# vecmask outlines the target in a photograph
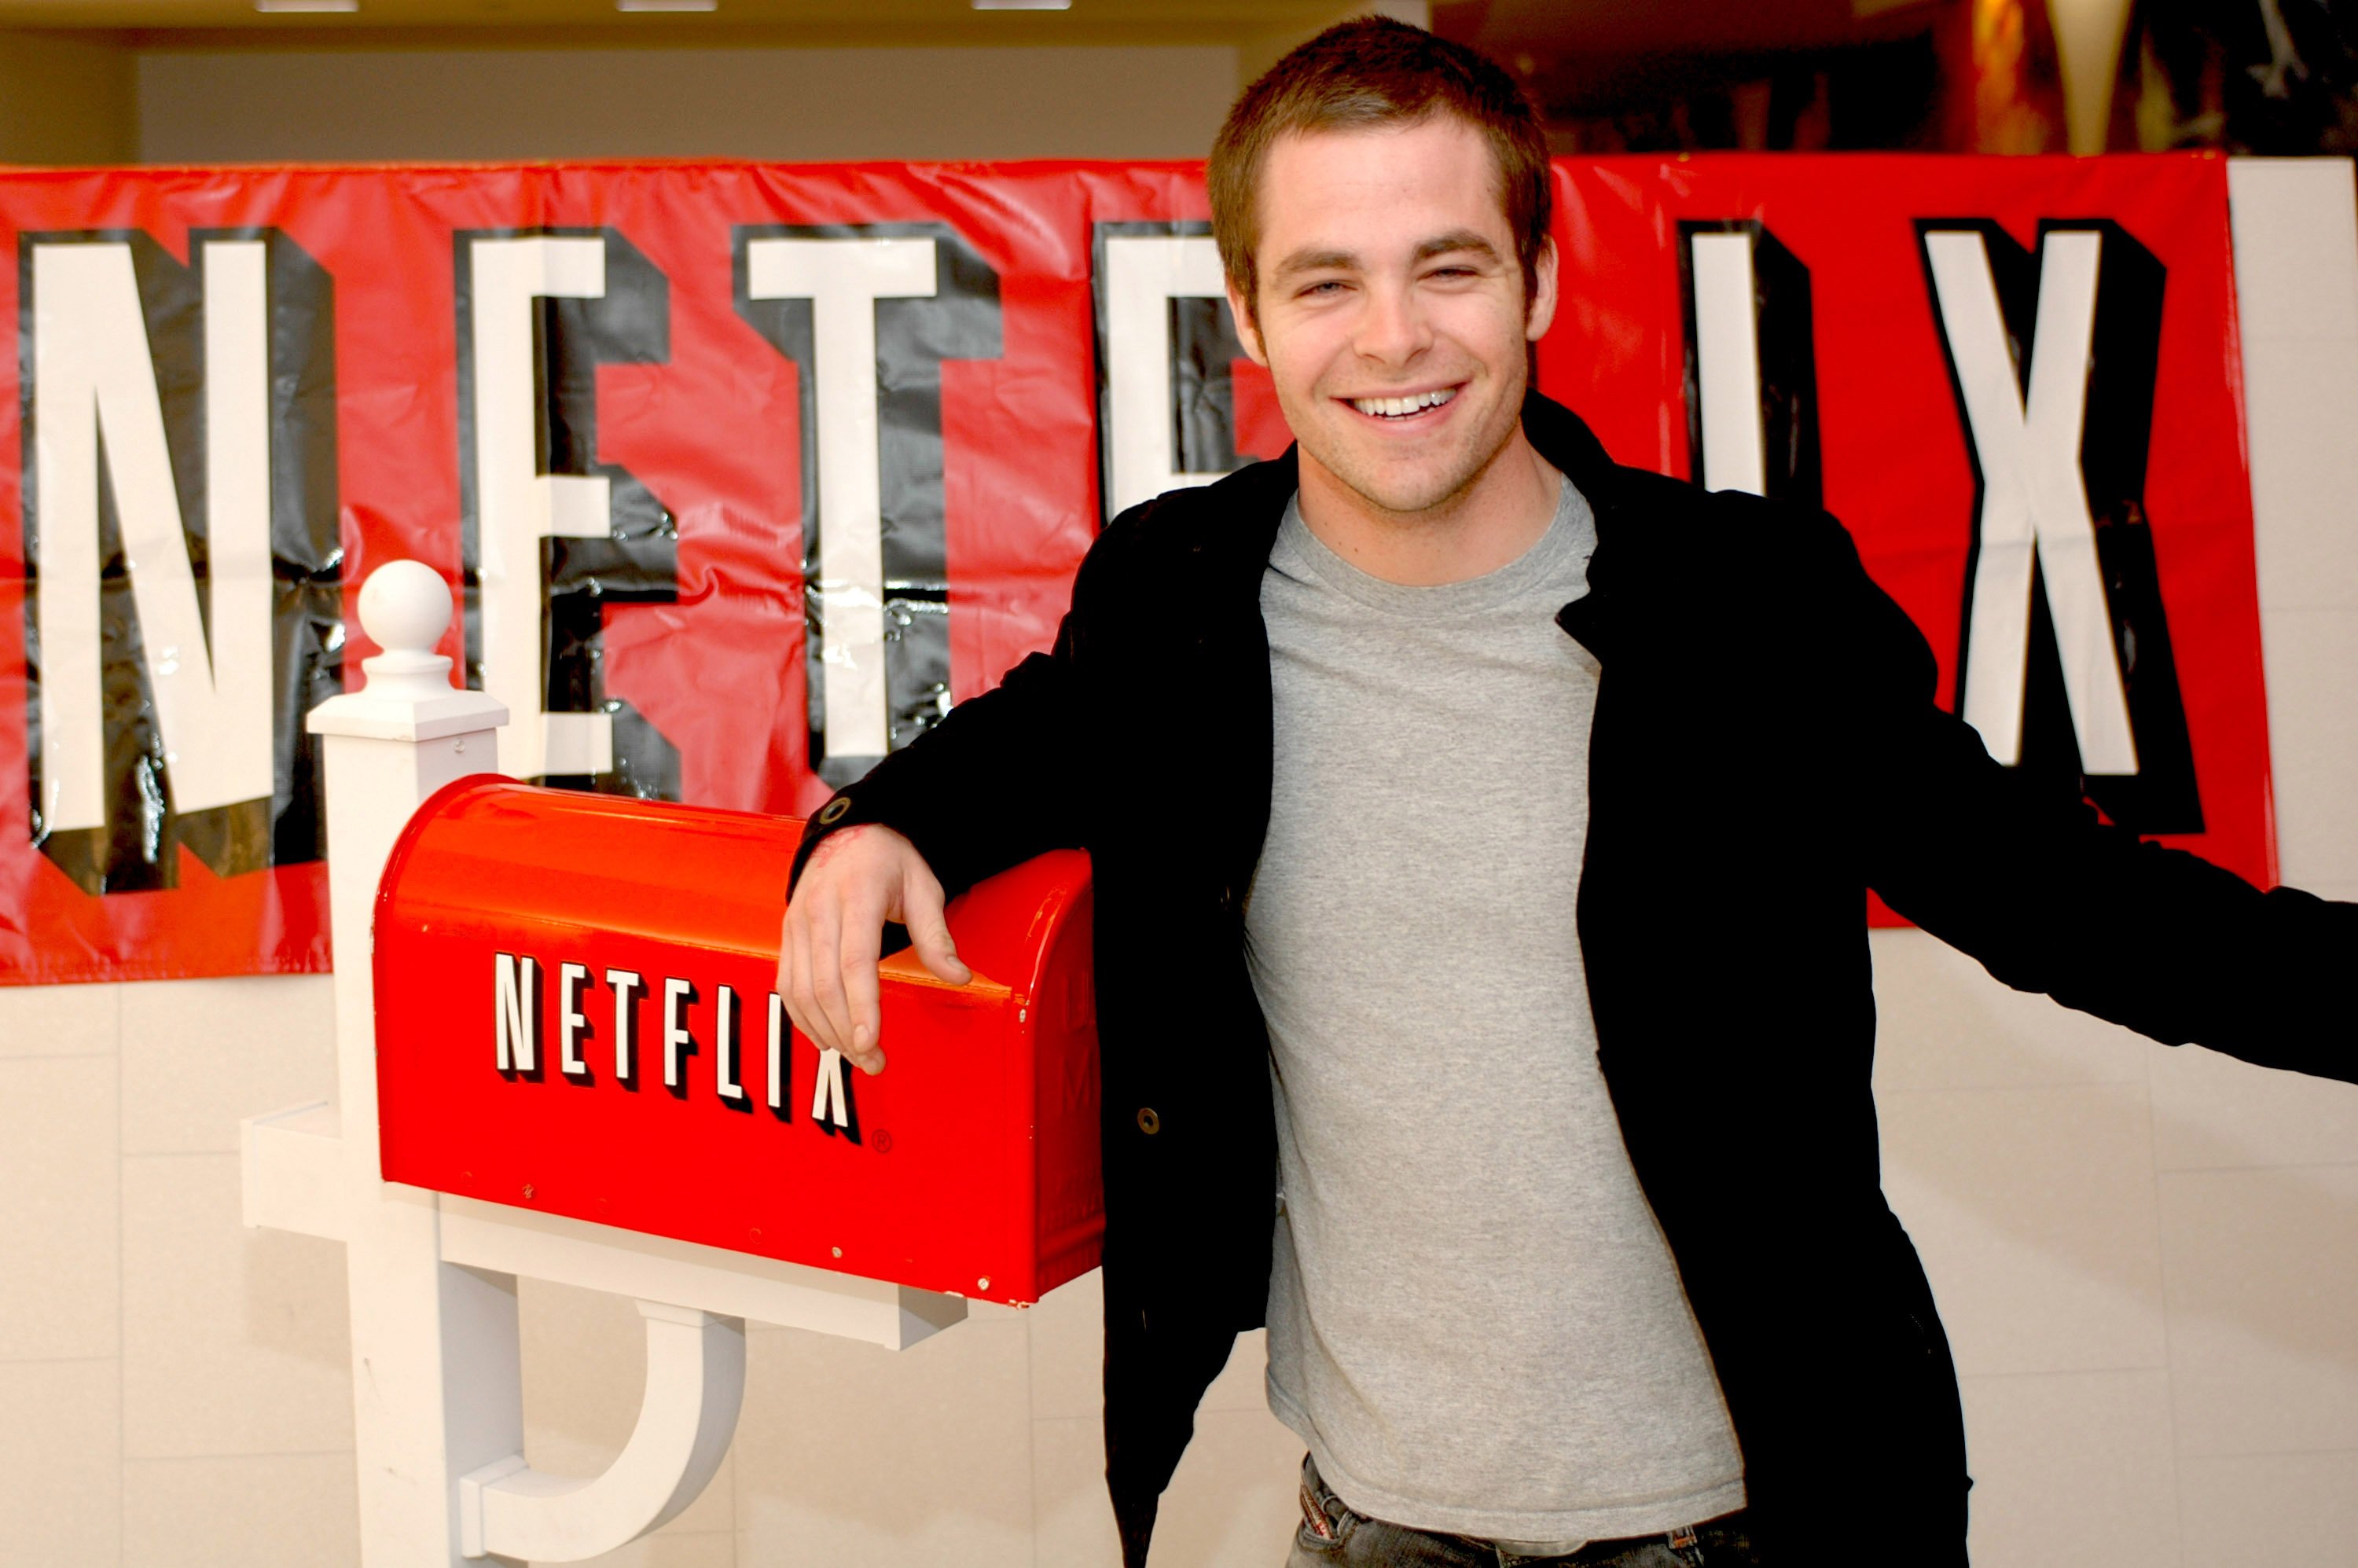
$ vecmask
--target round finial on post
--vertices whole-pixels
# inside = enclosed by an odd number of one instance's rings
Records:
[[[419,694],[449,689],[450,659],[433,651],[452,616],[452,598],[446,581],[432,568],[416,560],[396,560],[376,569],[364,582],[359,599],[359,617],[366,634],[384,651],[362,662],[372,687],[388,694],[414,689]]]
[[[359,618],[369,637],[386,652],[431,653],[451,618],[451,597],[442,577],[422,562],[398,559],[381,568],[367,578],[359,599]]]

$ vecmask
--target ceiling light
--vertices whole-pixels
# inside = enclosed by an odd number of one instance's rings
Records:
[[[694,13],[711,12],[718,9],[719,0],[615,0],[616,9],[622,12],[640,13]]]
[[[972,8],[980,11],[1005,11],[1021,10],[1062,11],[1070,9],[1071,0],[970,0]]]
[[[254,0],[254,10],[263,13],[356,13],[360,8],[359,0]]]

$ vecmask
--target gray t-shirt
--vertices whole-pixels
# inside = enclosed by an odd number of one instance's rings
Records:
[[[1418,1528],[1552,1548],[1690,1525],[1743,1506],[1742,1462],[1725,1403],[1667,1246],[1634,1174],[1600,1071],[1574,913],[1587,819],[1586,752],[1600,667],[1552,619],[1585,590],[1594,515],[1568,480],[1551,528],[1523,557],[1479,579],[1433,587],[1399,586],[1357,570],[1317,539],[1290,505],[1261,586],[1274,690],[1275,763],[1270,827],[1246,912],[1252,979],[1269,1023],[1282,1179],[1270,1304],[1268,1397],[1276,1414],[1304,1437],[1325,1480],[1355,1511]]]

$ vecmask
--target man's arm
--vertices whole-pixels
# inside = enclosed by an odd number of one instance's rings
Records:
[[[957,984],[971,979],[951,945],[942,909],[947,898],[996,872],[1046,851],[1083,841],[1081,672],[1093,643],[1091,611],[1126,526],[1120,521],[1093,545],[1076,579],[1074,597],[1051,651],[1027,655],[990,691],[960,705],[929,730],[829,799],[810,819],[792,867],[777,986],[795,1025],[821,1048],[840,1049],[867,1072],[882,1070],[877,965],[886,922],[905,925],[919,957],[936,977]]]
[[[1861,625],[1861,681],[1877,787],[1869,806],[1868,881],[1894,910],[1980,961],[1996,978],[2172,1044],[2196,1043],[2263,1065],[2358,1081],[2358,908],[2282,887],[2266,892],[2196,856],[2147,842],[2103,820],[2072,790],[1993,762],[1972,727],[1935,705],[1936,665],[1920,633],[1844,551]]]

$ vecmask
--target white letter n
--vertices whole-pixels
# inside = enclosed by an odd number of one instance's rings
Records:
[[[209,548],[210,647],[172,471],[157,377],[128,243],[37,241],[32,246],[33,462],[38,513],[37,585],[44,825],[54,832],[105,826],[104,717],[101,679],[99,460],[101,433],[175,812],[190,813],[273,795],[273,684],[266,243],[256,239],[202,243],[206,530]]]
[[[497,1065],[500,1071],[534,1072],[536,1068],[536,1043],[538,1028],[537,964],[534,958],[500,952],[495,955]]]

